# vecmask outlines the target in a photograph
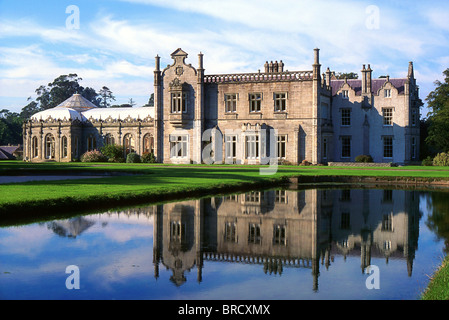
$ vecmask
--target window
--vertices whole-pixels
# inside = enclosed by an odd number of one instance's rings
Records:
[[[61,140],[61,154],[62,158],[67,158],[68,154],[68,141],[66,136],[63,136]]]
[[[350,213],[348,212],[342,212],[341,214],[340,225],[340,229],[345,230],[349,230],[351,229],[350,220]]]
[[[385,89],[384,92],[384,97],[386,98],[390,98],[391,96],[391,89]]]
[[[382,203],[393,203],[393,190],[383,190],[383,194]]]
[[[287,136],[285,135],[278,135],[277,138],[277,150],[276,148],[277,153],[276,154],[278,158],[285,159],[286,157],[286,148]]]
[[[349,97],[349,95],[348,90],[342,90],[342,98],[344,99],[348,99]]]
[[[255,224],[251,223],[249,224],[248,243],[259,244],[261,243],[260,224]]]
[[[382,109],[383,117],[383,125],[385,126],[389,126],[393,125],[393,108],[384,108]]]
[[[384,158],[392,158],[393,156],[393,137],[389,137],[383,137],[383,150]]]
[[[382,225],[381,230],[384,231],[391,231],[393,230],[392,225],[392,214],[383,214],[382,219]]]
[[[95,137],[93,137],[92,135],[88,137],[87,142],[87,151],[92,151],[96,149],[96,141]]]
[[[126,134],[124,137],[124,142],[123,144],[124,148],[125,156],[135,151],[135,146],[133,136],[130,134]]]
[[[171,221],[170,226],[170,240],[174,242],[182,243],[185,237],[186,233],[186,229],[185,224],[180,221]]]
[[[245,202],[249,202],[258,203],[260,202],[261,193],[257,191],[251,191],[253,192],[245,193]]]
[[[237,242],[236,223],[234,222],[226,222],[225,225],[224,241],[227,242],[232,242],[236,243]]]
[[[345,136],[341,137],[341,157],[344,158],[350,158],[351,156],[351,137],[349,136]]]
[[[287,95],[286,93],[275,93],[274,96],[274,111],[277,112],[281,112],[286,111],[286,107]]]
[[[323,138],[322,151],[322,157],[323,159],[327,159],[328,155],[328,140],[327,138]]]
[[[351,109],[341,109],[341,125],[344,126],[350,126],[351,124]]]
[[[345,189],[341,190],[340,200],[339,198],[339,200],[343,202],[351,202],[351,190],[349,189]]]
[[[236,112],[237,98],[237,94],[226,94],[225,97],[225,112],[228,113]]]
[[[78,137],[75,137],[74,140],[74,153],[75,157],[78,157],[79,155],[79,141]]]
[[[273,244],[276,245],[286,245],[286,226],[284,225],[274,225],[273,228]]]
[[[52,134],[48,134],[45,139],[45,158],[48,159],[54,159],[55,157],[55,139]]]
[[[321,103],[321,118],[326,119],[330,118],[329,117],[329,105],[326,103]]]
[[[245,137],[246,139],[246,158],[249,159],[255,159],[259,158],[259,136],[257,135],[250,135]]]
[[[235,158],[236,157],[237,145],[237,136],[233,135],[226,135],[225,138],[225,150],[226,158],[231,159]]]
[[[150,153],[148,154],[154,153],[154,137],[150,134],[146,134],[143,139],[143,153]]]
[[[417,111],[416,109],[412,109],[411,124],[412,126],[416,126],[417,122]]]
[[[114,138],[111,134],[107,134],[104,139],[104,144],[107,145],[113,145],[115,144],[115,140]]]
[[[171,112],[174,113],[184,113],[187,111],[186,102],[187,98],[187,94],[184,92],[172,92],[171,95]]]
[[[261,107],[262,95],[261,93],[254,93],[249,95],[249,102],[250,112],[259,112],[261,111]]]
[[[37,137],[33,137],[32,140],[32,157],[34,158],[38,157],[38,149],[39,151],[38,143],[38,139]]]
[[[188,154],[188,135],[181,135],[179,136],[170,136],[170,157],[173,158],[186,158]]]
[[[417,138],[413,137],[411,139],[411,159],[416,159],[416,139]]]
[[[287,203],[286,191],[284,190],[275,190],[275,202],[278,203]]]

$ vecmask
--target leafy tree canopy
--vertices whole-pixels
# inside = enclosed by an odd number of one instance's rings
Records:
[[[353,72],[348,72],[350,73],[339,73],[335,74],[335,77],[338,79],[358,79],[358,74]]]
[[[428,131],[428,135],[425,142],[441,151],[448,152],[449,150],[449,68],[442,72],[444,76],[444,82],[436,81],[434,83],[436,87],[432,92],[430,92],[426,99],[429,110],[427,122],[429,123]]]

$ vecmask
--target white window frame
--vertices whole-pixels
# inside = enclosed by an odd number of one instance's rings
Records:
[[[189,136],[180,134],[178,135],[170,135],[170,158],[175,159],[184,159],[188,158],[189,152]]]
[[[231,94],[225,94],[225,113],[235,113],[237,112],[237,108],[238,94],[234,93],[229,93]]]

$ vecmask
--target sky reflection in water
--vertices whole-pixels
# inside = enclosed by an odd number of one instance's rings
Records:
[[[444,244],[425,224],[433,213],[432,194],[414,191],[392,190],[310,190],[302,191],[280,190],[260,191],[125,210],[15,227],[0,228],[0,299],[274,299],[416,299],[428,283],[428,277],[440,263],[444,253]],[[68,265],[77,265],[80,271],[80,289],[67,290],[65,283],[68,275],[65,271]],[[380,290],[366,288],[366,268],[369,264],[379,266]]]

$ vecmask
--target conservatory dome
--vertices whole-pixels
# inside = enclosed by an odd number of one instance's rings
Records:
[[[75,110],[71,108],[53,108],[42,111],[41,111],[31,116],[31,120],[41,121],[40,120],[46,121],[50,119],[53,120],[63,120],[61,121],[77,120],[82,121],[82,118],[80,113]]]

